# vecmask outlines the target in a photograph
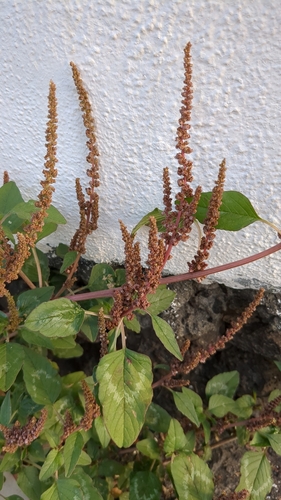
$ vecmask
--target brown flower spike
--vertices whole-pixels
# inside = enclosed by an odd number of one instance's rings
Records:
[[[44,426],[48,413],[46,409],[41,409],[41,415],[38,420],[33,416],[26,425],[21,427],[20,423],[17,420],[14,425],[10,428],[0,424],[0,430],[2,431],[5,438],[5,446],[3,446],[2,451],[10,453],[14,453],[18,447],[27,446],[33,442],[37,438],[41,432]]]
[[[62,434],[60,445],[73,433],[80,430],[84,430],[86,431],[90,429],[92,425],[94,418],[100,417],[100,407],[96,402],[94,397],[89,387],[83,379],[81,382],[85,401],[85,411],[84,415],[78,424],[75,424],[69,411],[67,410],[65,415],[63,436]]]
[[[86,190],[89,199],[86,200],[81,187],[80,179],[76,179],[76,190],[80,214],[80,224],[73,237],[70,246],[70,250],[76,250],[81,254],[85,254],[85,245],[87,236],[97,229],[97,223],[99,214],[98,207],[98,194],[94,191],[99,185],[99,163],[98,158],[99,154],[97,146],[95,124],[89,99],[88,94],[85,88],[78,69],[72,61],[70,64],[72,69],[73,78],[79,98],[79,104],[82,112],[84,125],[86,129],[87,142],[87,146],[89,153],[86,159],[90,166],[87,170],[87,175],[90,179],[89,186]]]

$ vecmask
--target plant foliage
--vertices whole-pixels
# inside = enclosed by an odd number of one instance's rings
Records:
[[[181,500],[212,500],[215,480],[208,464],[214,443],[225,433],[251,443],[252,448],[243,455],[236,492],[231,492],[227,498],[261,500],[271,491],[272,483],[270,466],[267,456],[269,447],[281,456],[281,391],[273,391],[266,405],[260,409],[251,395],[235,398],[240,376],[237,371],[217,375],[207,383],[205,399],[188,387],[188,374],[233,338],[252,314],[262,298],[263,290],[259,291],[253,301],[216,342],[201,350],[190,349],[190,342],[179,345],[176,333],[160,314],[170,306],[176,295],[167,288],[162,272],[176,245],[187,240],[194,223],[204,224],[198,249],[184,278],[203,278],[207,271],[207,260],[217,230],[237,231],[254,222],[264,222],[277,229],[259,216],[248,199],[236,191],[223,192],[226,164],[223,160],[212,192],[202,192],[202,187],[192,188],[192,161],[188,159],[190,118],[192,94],[190,43],[186,45],[184,59],[184,88],[176,139],[179,192],[172,199],[169,172],[165,167],[163,175],[163,210],[156,209],[143,217],[132,233],[120,222],[125,251],[125,269],[115,269],[104,262],[93,266],[87,283],[81,290],[76,282],[79,259],[85,252],[86,240],[97,227],[99,211],[97,189],[99,185],[99,156],[90,102],[79,72],[73,62],[71,66],[87,136],[89,185],[83,190],[80,180],[76,178],[76,191],[81,221],[69,245],[57,244],[56,253],[62,260],[59,272],[51,268],[47,258],[37,247],[37,243],[67,221],[51,203],[56,178],[57,106],[55,84],[50,82],[44,175],[37,200],[24,200],[15,182],[4,171],[4,182],[0,190],[0,219],[1,261],[0,294],[5,301],[0,316],[0,440],[1,450],[0,478],[3,485],[3,472],[15,473],[20,487],[30,500],[88,499],[92,500],[157,500],[177,497]],[[140,317],[148,314],[156,335],[172,359],[170,365],[153,366],[149,353],[135,352],[127,347],[127,336],[136,335],[141,331]],[[100,356],[91,376],[75,371],[63,376],[60,370],[60,359],[82,356],[81,338],[90,343],[99,342]],[[142,267],[139,243],[135,241],[135,234],[144,225],[149,225],[147,268]],[[154,391],[160,387],[170,393],[174,402],[174,415],[153,402]],[[10,283],[19,278],[27,288],[17,295],[12,295]],[[280,243],[272,251],[280,250]]]

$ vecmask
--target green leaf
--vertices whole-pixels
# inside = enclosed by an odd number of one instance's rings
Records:
[[[253,397],[249,395],[243,395],[242,397],[238,398],[235,402],[236,408],[234,412],[235,415],[242,419],[247,419],[251,416],[253,411],[253,407],[255,403],[255,401]]]
[[[23,369],[24,379],[27,390],[34,402],[43,405],[51,404],[55,402],[61,390],[61,380],[56,371],[52,366],[50,362],[46,357],[42,356],[36,352],[26,348],[25,351],[25,359]]]
[[[39,470],[32,466],[25,466],[18,474],[17,479],[17,483],[21,489],[26,495],[30,500],[36,500],[40,499],[42,491],[42,484],[39,480]]]
[[[51,340],[52,346],[51,348],[53,352],[57,357],[67,359],[78,357],[82,356],[84,351],[82,347],[77,343],[76,344],[74,336],[68,336],[70,337],[56,338],[58,339],[52,338]]]
[[[158,231],[162,232],[165,228],[163,227],[162,223],[164,220],[164,216],[162,211],[157,208],[155,208],[155,209],[143,217],[139,222],[133,229],[131,235],[135,235],[140,228],[144,226],[148,226],[150,222],[150,217],[155,217],[157,223]]]
[[[102,496],[99,492],[93,485],[93,479],[80,468],[77,468],[74,473],[72,477],[72,479],[76,480],[79,484],[84,496],[83,497],[84,500],[103,500]]]
[[[10,422],[12,413],[11,407],[11,404],[10,391],[8,391],[5,396],[1,406],[0,413],[0,424],[1,424],[7,427]]]
[[[153,460],[158,459],[160,459],[160,450],[158,445],[156,441],[152,438],[147,438],[142,440],[141,440],[136,443],[136,447],[143,455],[148,457]]]
[[[21,452],[19,448],[16,452],[12,453],[5,453],[3,458],[1,459],[0,464],[0,472],[11,472],[21,459]]]
[[[124,318],[124,324],[128,329],[137,333],[140,333],[141,329],[140,323],[136,317],[135,317],[131,320],[126,319],[128,318]]]
[[[94,439],[101,444],[102,448],[107,448],[108,445],[111,439],[105,426],[102,415],[98,417],[94,419],[92,431]]]
[[[75,262],[78,252],[76,251],[68,251],[64,256],[62,265],[60,269],[60,273],[62,273]]]
[[[176,489],[180,500],[212,500],[214,491],[213,477],[211,471],[206,463],[196,455],[192,454],[188,456],[181,454],[174,458],[171,465],[171,472]]]
[[[81,330],[91,342],[95,342],[97,338],[98,334],[98,317],[96,316],[88,315],[86,310],[85,312],[85,318],[81,327]]]
[[[92,291],[102,290],[114,287],[115,285],[115,274],[113,268],[107,264],[101,263],[102,264],[97,264],[93,266],[89,280],[88,285],[89,289]]]
[[[58,243],[60,244],[56,247],[55,252],[58,257],[64,258],[65,254],[69,251],[69,246],[65,244],[61,243]]]
[[[220,394],[232,398],[234,395],[239,384],[239,373],[236,371],[232,371],[230,372],[225,372],[215,376],[210,380],[208,382],[205,389],[206,396],[209,397],[215,394]]]
[[[239,484],[236,490],[238,492],[244,489],[248,490],[250,494],[249,500],[264,500],[266,496],[271,490],[273,482],[271,476],[271,469],[270,464],[263,451],[257,452],[249,451],[244,454],[241,461],[241,469],[240,467],[241,476]]]
[[[263,436],[267,438],[273,450],[279,455],[281,455],[281,434],[276,432],[271,432],[273,433],[268,432],[266,433],[262,433]]]
[[[22,270],[33,283],[38,283],[39,279],[38,278],[38,273],[36,265],[33,254],[31,254],[27,260],[25,262],[22,268]],[[50,272],[49,267],[48,259],[46,255],[37,248],[36,249],[37,257],[38,257],[41,270],[42,274],[43,281],[46,282],[48,281]]]
[[[217,417],[221,418],[227,414],[229,412],[236,414],[236,410],[237,408],[235,403],[232,399],[228,397],[223,395],[219,395],[215,394],[216,395],[212,395],[209,401],[209,410]]]
[[[24,201],[18,188],[15,183],[16,182],[10,181],[2,186],[0,189],[0,216],[2,219],[3,215],[7,214],[11,211],[13,207],[20,203]]]
[[[82,450],[77,462],[77,466],[87,466],[91,464],[92,462],[92,460],[90,456],[83,450]]]
[[[21,336],[26,343],[49,349],[52,349],[53,346],[51,340],[46,337],[42,335],[38,332],[34,332],[29,330],[23,326],[20,329]]]
[[[156,290],[155,294],[148,294],[147,298],[150,305],[147,309],[146,312],[152,315],[157,315],[166,310],[167,310],[173,301],[176,295],[176,293],[168,289],[167,289],[165,285],[160,285]]]
[[[270,402],[272,401],[281,395],[281,391],[280,389],[276,389],[272,391],[271,392],[268,398],[268,402]],[[281,402],[279,405],[274,408],[275,413],[276,412],[280,412],[281,410]]]
[[[31,313],[34,308],[38,307],[42,303],[46,302],[50,300],[52,296],[54,291],[54,287],[47,287],[37,288],[30,290],[24,292],[19,295],[17,299],[17,307],[19,311],[20,316],[27,315]]]
[[[181,361],[183,360],[180,350],[173,331],[169,324],[166,321],[159,317],[151,314],[152,324],[153,328],[157,336],[167,350],[172,353],[175,357]]]
[[[248,198],[240,192],[234,191],[224,191],[222,199],[222,203],[219,209],[220,215],[217,227],[217,229],[232,231],[237,231],[255,222],[263,220],[258,215]],[[207,192],[201,194],[197,209],[196,217],[203,224],[207,214],[207,210],[211,197],[212,192]]]
[[[152,402],[149,406],[146,415],[145,420],[145,424],[152,430],[158,432],[167,433],[170,425],[171,417],[165,409],[156,404]]]
[[[99,383],[99,399],[102,405],[104,421],[108,431],[114,442],[120,447],[129,447],[136,439],[144,423],[146,410],[152,399],[152,390],[151,386],[153,378],[151,362],[150,358],[145,355],[136,353],[126,348],[106,355],[100,361],[96,372],[96,376]]]
[[[65,479],[58,479],[58,481],[52,485],[49,489],[44,492],[40,498],[40,500],[83,500],[84,496],[81,490],[77,481],[69,478]],[[37,499],[38,500],[39,496]],[[97,499],[98,500],[98,496]]]
[[[203,413],[203,404],[201,398],[193,391],[189,389],[183,388],[182,392],[178,392],[172,391],[174,399],[175,404],[179,411],[198,427],[200,426],[200,422],[198,416],[198,412],[199,414]],[[194,399],[197,397],[199,399]]]
[[[7,392],[10,388],[14,382],[18,374],[21,369],[24,357],[23,346],[11,342],[0,345],[0,390]]]
[[[26,202],[23,201],[14,206],[10,212],[12,214],[16,214],[18,218],[26,221],[30,221],[33,214],[39,211],[39,208],[34,206],[34,200],[29,200]]]
[[[262,447],[266,447],[270,446],[270,443],[266,435],[264,434],[260,431],[261,432],[255,432],[253,438],[250,442],[251,446]],[[270,429],[268,428],[267,428],[268,430]]]
[[[84,445],[84,441],[82,436],[80,432],[74,432],[67,438],[64,447],[63,452],[65,469],[65,473],[66,477],[70,477],[76,466],[78,461],[81,454],[82,449]]]
[[[176,451],[184,450],[184,449],[187,444],[187,440],[183,430],[180,424],[176,419],[172,418],[170,422],[169,429],[166,437],[164,443],[164,449],[165,453],[170,455]]]
[[[153,472],[149,471],[139,471],[131,474],[130,479],[129,500],[160,500],[162,490],[161,483],[157,476]]]
[[[47,223],[45,222],[41,232],[38,232],[36,241],[37,243],[43,239],[44,238],[55,232],[57,229],[57,224],[53,223]]]
[[[40,481],[45,481],[50,477],[61,467],[63,462],[61,454],[59,450],[57,449],[52,449],[47,456],[44,462],[40,471],[39,478]]]
[[[51,205],[47,211],[47,215],[48,214],[45,220],[45,223],[53,223],[58,225],[59,224],[66,224],[67,222],[63,215],[61,214],[57,208],[52,205]]]
[[[98,465],[98,467],[97,474],[102,477],[110,477],[124,473],[125,467],[120,463],[115,460],[104,458]]]
[[[115,286],[118,287],[122,286],[126,281],[126,273],[125,269],[121,268],[115,270]]]
[[[61,298],[48,302],[44,303],[35,308],[27,318],[25,324],[28,329],[32,331],[38,331],[47,337],[67,337],[75,334],[79,331],[84,319],[84,310],[76,303],[65,298]]]

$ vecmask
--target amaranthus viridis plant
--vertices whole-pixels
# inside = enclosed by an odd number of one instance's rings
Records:
[[[53,185],[56,179],[57,107],[55,83],[50,83],[44,178],[37,201],[24,201],[15,183],[9,180],[8,172],[4,172],[4,183],[0,190],[0,231],[1,249],[0,294],[6,301],[5,310],[0,315],[0,396],[1,400],[0,421],[2,452],[0,475],[7,470],[17,473],[18,482],[31,500],[67,499],[80,498],[139,500],[168,498],[167,481],[180,500],[186,500],[195,489],[199,498],[213,499],[214,481],[208,462],[214,442],[222,432],[237,432],[237,438],[249,442],[256,446],[272,447],[278,454],[280,394],[273,391],[267,405],[261,410],[255,407],[256,401],[251,395],[233,400],[239,381],[238,371],[220,374],[206,384],[208,405],[206,409],[200,396],[187,387],[189,373],[226,345],[250,318],[263,296],[263,289],[258,291],[254,299],[218,339],[203,349],[194,349],[188,339],[179,346],[172,328],[158,315],[173,302],[175,294],[165,285],[186,279],[202,279],[209,274],[250,262],[281,249],[281,243],[256,255],[211,269],[206,267],[217,229],[238,230],[255,221],[265,222],[280,234],[278,228],[258,216],[248,199],[235,191],[224,192],[226,161],[222,160],[213,191],[205,193],[199,185],[194,190],[189,144],[192,95],[191,43],[184,50],[184,84],[176,141],[178,169],[178,192],[173,200],[168,167],[163,170],[163,210],[156,209],[144,217],[132,232],[120,221],[125,250],[125,268],[114,269],[108,264],[94,264],[87,283],[80,288],[76,281],[79,260],[86,250],[86,240],[97,227],[99,212],[97,189],[99,185],[99,158],[94,121],[89,98],[76,65],[71,63],[72,75],[78,96],[87,138],[89,184],[84,193],[80,180],[76,178],[76,190],[81,221],[69,245],[58,244],[56,254],[63,259],[59,273],[49,267],[48,259],[35,245],[66,220],[52,205]],[[241,477],[236,491],[227,498],[264,498],[270,489],[270,475],[265,451],[245,452],[241,465]],[[127,348],[127,336],[140,332],[139,317],[148,313],[159,341],[174,356],[169,366],[152,367],[152,360],[146,355]],[[188,264],[189,272],[176,276],[161,277],[176,245],[187,241],[194,223],[199,228],[198,220],[204,225],[197,252]],[[82,370],[60,376],[60,358],[78,358],[83,352],[80,339],[99,343],[99,362],[89,377]],[[185,433],[181,423],[152,401],[153,391],[160,386],[171,393],[176,407],[188,422],[189,432]],[[137,229],[149,224],[147,263],[144,269],[141,260],[140,244],[136,239]],[[10,290],[10,283],[20,277],[29,289],[14,297]],[[244,480],[255,467],[258,472],[254,480]],[[230,208],[235,201],[236,215]],[[127,463],[121,457],[129,455]],[[237,206],[241,207],[238,221]],[[136,453],[143,454],[139,461]],[[225,388],[218,393],[218,386]]]

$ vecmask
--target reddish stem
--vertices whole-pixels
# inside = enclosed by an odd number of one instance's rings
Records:
[[[280,250],[281,250],[281,243],[279,243],[263,251],[248,257],[232,262],[218,266],[208,269],[191,273],[186,273],[174,276],[165,277],[160,279],[160,284],[166,284],[183,281],[213,274],[244,265],[255,261],[265,257]],[[90,292],[77,295],[72,295],[66,297],[73,301],[79,301],[97,298],[108,297],[112,297],[115,291],[120,288],[113,288],[94,292]]]

